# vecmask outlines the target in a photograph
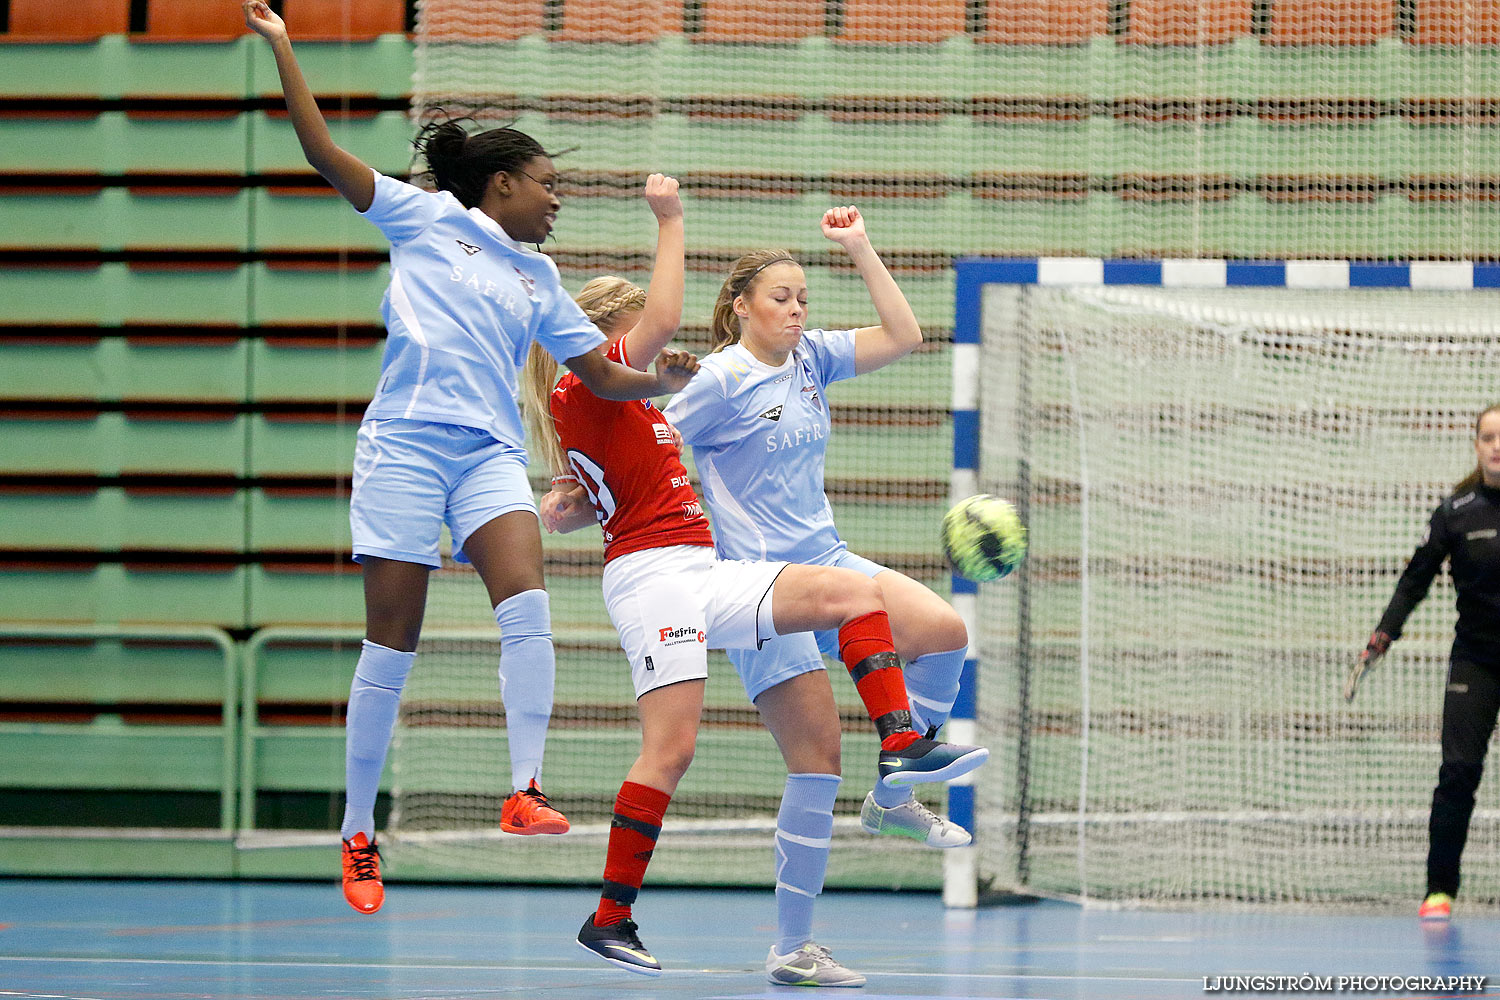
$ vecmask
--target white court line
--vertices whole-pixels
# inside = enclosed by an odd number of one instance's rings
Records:
[[[49,963],[202,966],[266,968],[314,968],[423,971],[429,970],[493,972],[498,971],[597,972],[613,975],[610,970],[586,965],[553,966],[428,963],[380,963],[244,960],[168,959],[117,957],[77,957],[0,955],[0,962],[45,962]],[[908,972],[881,969],[878,975],[914,978],[1039,981],[1074,981],[1136,983],[1200,983],[1203,977],[1171,977],[1060,975],[967,972],[961,973]],[[664,969],[664,975],[674,976],[702,974],[744,976],[754,974],[741,967],[730,969]]]

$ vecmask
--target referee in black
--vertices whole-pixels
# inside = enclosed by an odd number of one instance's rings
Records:
[[[1426,896],[1418,913],[1422,920],[1448,921],[1460,881],[1460,861],[1488,746],[1500,709],[1500,403],[1483,410],[1475,422],[1476,467],[1433,512],[1427,531],[1398,581],[1391,601],[1346,681],[1343,693],[1351,701],[1361,680],[1400,635],[1406,619],[1427,594],[1432,581],[1446,558],[1457,595],[1457,620],[1444,701],[1442,731],[1442,762],[1430,812]]]

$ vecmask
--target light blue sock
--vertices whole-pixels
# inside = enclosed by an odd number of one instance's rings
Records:
[[[968,647],[964,646],[954,650],[932,653],[915,658],[904,666],[904,674],[914,729],[924,737],[930,727],[940,727],[947,721],[958,693],[961,672]],[[894,807],[912,798],[914,789],[910,786],[891,788],[877,782],[874,788],[875,803],[884,808]]]
[[[788,775],[778,815],[775,843],[778,938],[774,947],[778,954],[788,954],[811,940],[814,901],[823,888],[828,861],[833,827],[833,808],[841,777],[833,774],[800,773]]]
[[[349,840],[361,831],[371,840],[375,839],[373,812],[380,780],[398,711],[401,693],[415,658],[415,652],[395,650],[364,639],[351,687],[346,720],[346,805],[340,836]]]
[[[513,789],[525,789],[532,779],[540,779],[548,725],[552,709],[555,679],[555,660],[547,591],[539,589],[522,592],[506,600],[495,608],[495,617],[501,632],[501,648],[499,668],[500,690],[506,713],[507,739],[511,761]]]

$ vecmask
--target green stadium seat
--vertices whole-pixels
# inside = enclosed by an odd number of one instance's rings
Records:
[[[311,552],[350,551],[352,544],[350,536],[348,490],[322,484],[305,486],[289,483],[285,485],[257,487],[249,491],[250,549],[257,551],[292,552]]]
[[[334,324],[346,322],[361,326],[381,323],[380,305],[388,283],[388,266],[353,262],[346,267],[257,264],[250,267],[253,275],[251,315],[256,323],[262,325],[293,324]]]
[[[1120,40],[1127,43],[1151,45],[1210,45],[1226,43],[1251,34],[1252,0],[1131,0],[1129,7],[1129,28]]]
[[[251,417],[248,463],[252,474],[259,477],[347,477],[351,474],[359,410],[355,410],[342,422],[331,416],[312,418],[257,414]]]
[[[77,189],[40,188],[29,190],[0,187],[0,214],[6,221],[3,238],[22,240],[14,248],[85,248],[115,251],[127,248],[168,247],[178,249],[244,249],[247,242],[250,194],[237,189],[187,189],[102,187],[88,185],[88,178],[80,178]]]
[[[386,250],[389,246],[378,228],[356,214],[347,202],[329,186],[320,183],[317,187],[280,186],[255,189],[253,193],[255,249],[264,250],[293,250],[338,248],[349,249]]]
[[[0,169],[7,172],[102,174],[144,173],[161,174],[182,173],[223,175],[226,185],[237,185],[246,168],[249,116],[171,117],[145,117],[140,114],[111,110],[98,113],[62,116],[39,112],[9,114],[0,125]]]
[[[0,455],[0,474],[67,474],[108,476],[135,473],[176,473],[198,475],[243,475],[245,459],[246,416],[229,413],[196,420],[182,413],[104,413],[49,416],[44,414],[0,415],[0,435],[7,443]]]
[[[542,31],[544,25],[543,0],[517,0],[487,7],[485,17],[476,17],[466,0],[426,0],[419,8],[419,28],[429,41],[440,43],[486,44],[516,40]]]
[[[296,37],[298,60],[310,85],[317,95],[373,95],[385,98],[399,98],[410,94],[415,47],[403,35],[385,35],[353,45],[337,41],[318,42],[304,39],[299,33]],[[280,97],[282,93],[272,51],[258,39],[251,39],[247,50],[252,76],[246,92],[250,95]]]
[[[326,625],[362,628],[364,620],[362,579],[358,565],[348,558],[328,556],[305,564],[254,564],[248,567],[249,592],[249,623],[257,628],[272,625]]]
[[[330,131],[336,143],[375,169],[392,176],[405,176],[411,168],[413,128],[405,110],[372,112],[326,112]],[[249,171],[256,173],[311,173],[290,121],[280,107],[272,111],[249,115],[252,158]]]
[[[788,0],[770,6],[759,0],[704,0],[699,6],[695,28],[688,36],[696,42],[736,43],[754,45],[793,44],[802,39],[822,35],[826,27],[826,5],[824,0]]]
[[[1500,45],[1500,0],[1415,0],[1415,29],[1407,41],[1414,44],[1433,45],[1474,45],[1491,46]]]
[[[0,41],[21,41],[31,43],[91,42],[105,35],[126,33],[129,25],[130,0],[78,0],[64,5],[51,0],[9,0],[9,24],[7,33],[0,34]]]
[[[217,331],[198,340],[173,335],[100,337],[90,340],[67,338],[59,342],[43,337],[25,342],[0,341],[0,398],[31,400],[79,399],[105,401],[123,400],[237,402],[245,397],[250,346],[230,333]]]
[[[218,808],[207,813],[200,822],[228,831],[233,827],[237,745],[237,652],[227,634],[218,629],[81,627],[0,625],[0,657],[29,665],[27,670],[8,670],[0,681],[0,707],[19,702],[37,721],[0,722],[0,786],[9,789],[86,790],[138,795],[155,791],[218,793]]]
[[[246,498],[235,487],[108,487],[72,489],[47,486],[21,487],[0,485],[0,549],[121,551],[125,550],[194,551],[223,553],[244,551],[246,535]]]
[[[1274,0],[1271,7],[1271,28],[1263,42],[1272,45],[1367,45],[1392,35],[1395,29],[1395,4],[1389,0]]]
[[[208,564],[201,572],[182,567],[160,568],[116,562],[84,564],[20,566],[13,562],[0,565],[0,605],[5,607],[8,622],[59,623],[130,623],[164,625],[206,625],[230,628],[244,627],[247,568],[226,561]]]
[[[353,337],[341,343],[333,339],[304,340],[276,337],[268,330],[266,339],[252,342],[250,398],[256,401],[315,401],[336,400],[362,405],[370,399],[378,379],[385,341],[371,337]]]
[[[293,36],[298,42],[341,41],[368,42],[384,34],[405,33],[406,0],[285,0],[281,11]]]

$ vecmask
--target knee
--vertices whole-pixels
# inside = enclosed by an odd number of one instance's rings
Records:
[[[1436,797],[1445,801],[1462,802],[1472,801],[1482,776],[1483,766],[1479,764],[1454,762],[1443,764],[1440,769]]]
[[[686,773],[694,758],[696,745],[695,734],[686,734],[663,741],[651,747],[643,748],[647,759],[655,770],[674,787]]]
[[[827,617],[837,617],[846,622],[876,611],[885,610],[880,589],[873,579],[857,572],[836,570],[831,573],[820,593],[820,599]]]
[[[810,773],[841,774],[841,745],[840,736],[836,720],[832,726],[820,727],[806,736],[785,758],[789,773]]]
[[[967,647],[969,638],[966,626],[961,616],[950,606],[945,605],[943,610],[934,623],[938,638],[937,651],[942,652]]]
[[[420,616],[415,620],[395,618],[385,618],[367,623],[366,638],[370,641],[394,650],[405,652],[416,651],[420,636],[421,621]]]

